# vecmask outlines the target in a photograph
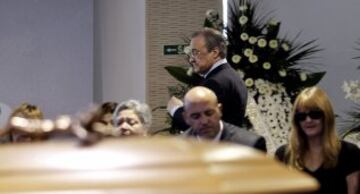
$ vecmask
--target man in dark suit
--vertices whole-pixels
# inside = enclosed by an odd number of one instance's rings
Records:
[[[226,56],[226,43],[221,33],[210,29],[206,29],[194,33],[192,37],[190,45],[191,49],[190,58],[190,63],[192,66],[194,72],[200,75],[203,79],[198,85],[206,87],[212,90],[216,95],[223,108],[223,120],[237,126],[241,126],[242,122],[244,118],[247,100],[247,89],[243,81],[234,69],[227,63]],[[167,109],[173,118],[173,125],[178,128],[183,129],[188,128],[182,117],[183,107],[182,101],[173,96],[168,103]]]
[[[222,104],[218,103],[216,95],[209,89],[201,86],[197,86],[188,91],[185,96],[184,103],[184,109],[183,116],[186,122],[190,127],[183,135],[187,137],[195,137],[199,139],[206,139],[216,141],[236,143],[252,147],[260,150],[266,152],[266,143],[263,137],[239,127],[222,121],[221,118],[221,105]]]

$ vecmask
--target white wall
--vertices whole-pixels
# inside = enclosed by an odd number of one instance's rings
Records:
[[[145,60],[145,0],[95,0],[94,22],[94,67],[95,71],[94,78],[94,95],[95,101],[100,102],[113,100],[118,102],[132,98],[145,101],[146,91],[146,77],[145,73],[146,69]]]
[[[86,106],[92,102],[93,60],[93,0],[0,0],[0,101],[14,107],[23,102],[27,102],[38,105],[44,112],[45,116],[51,118],[61,113],[71,114]]]

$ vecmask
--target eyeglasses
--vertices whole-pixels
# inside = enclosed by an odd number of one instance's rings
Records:
[[[297,112],[295,115],[295,119],[298,121],[302,121],[306,120],[307,116],[311,117],[310,118],[315,120],[323,118],[324,114],[323,111],[317,110],[316,111],[302,112]]]
[[[192,49],[190,53],[189,54],[190,59],[191,58],[197,57],[202,53],[200,51],[196,49]]]
[[[212,50],[208,51],[206,52],[208,53],[201,52],[200,50],[196,49],[192,49],[190,53],[189,52],[189,57],[192,58],[198,57],[198,56],[210,53]]]

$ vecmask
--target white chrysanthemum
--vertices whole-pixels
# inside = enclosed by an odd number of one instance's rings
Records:
[[[264,104],[266,99],[265,96],[261,95],[258,97],[258,103],[260,104]]]
[[[270,40],[269,43],[269,47],[273,49],[274,49],[278,48],[278,41],[276,40]]]
[[[260,95],[261,94],[265,96],[268,97],[271,95],[271,91],[269,86],[266,82],[266,84],[263,84],[259,85],[258,90]],[[272,98],[267,98],[267,102],[268,100],[272,101]]]
[[[262,39],[259,39],[257,43],[260,48],[264,48],[267,44],[267,42],[264,38],[260,38]]]
[[[245,33],[241,33],[240,37],[242,41],[247,41],[249,39],[249,35],[248,34],[244,32]]]
[[[258,57],[255,55],[251,55],[249,58],[249,62],[252,63],[256,63],[258,61]]]
[[[246,48],[244,51],[244,55],[247,57],[249,57],[253,54],[253,50],[249,48]]]
[[[190,46],[186,46],[185,48],[184,46],[184,52],[185,54],[190,55],[191,51],[191,47]]]
[[[262,86],[258,87],[258,90],[259,94],[265,94],[266,93],[266,89],[265,85],[260,85]]]
[[[277,116],[278,120],[282,121],[286,121],[285,120],[286,117],[284,112],[280,111],[278,112],[281,113]]]
[[[193,68],[191,67],[189,68],[188,69],[186,73],[189,77],[190,76],[193,74]]]
[[[280,103],[281,102],[281,98],[279,94],[271,96],[273,97],[273,101],[276,103]]]
[[[245,84],[248,88],[249,87],[253,86],[254,82],[252,78],[248,78],[245,80]]]
[[[281,46],[282,49],[287,52],[288,50],[289,52],[290,48],[288,44],[286,43],[282,43]]]
[[[264,84],[266,82],[262,79],[260,78],[255,80],[255,85],[257,88]]]
[[[265,89],[264,94],[265,95],[271,96],[272,95],[272,91],[270,87],[268,86],[270,85],[266,85]]]
[[[233,63],[238,64],[240,62],[241,58],[241,56],[236,54],[234,55],[233,55],[231,59]]]
[[[279,70],[278,72],[281,77],[285,77],[287,74],[286,70],[282,69],[283,70]]]
[[[248,17],[244,15],[242,15],[241,17],[240,15],[239,22],[242,26],[243,25],[247,23],[248,21]]]
[[[300,80],[302,81],[306,81],[307,79],[307,74],[303,72],[301,72],[300,75]]]
[[[247,5],[241,5],[243,6],[239,6],[239,10],[242,11],[246,11],[248,9]]]
[[[245,75],[245,73],[243,71],[239,70],[237,70],[237,74],[238,72],[239,77],[243,79]]]
[[[250,44],[255,44],[257,42],[257,38],[253,36],[250,36],[249,41]]]
[[[269,62],[265,62],[263,63],[263,67],[265,70],[269,70],[271,67],[271,63]]]

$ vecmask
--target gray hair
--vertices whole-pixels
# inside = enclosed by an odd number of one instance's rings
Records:
[[[118,114],[123,110],[133,110],[134,112],[139,118],[142,123],[146,129],[147,130],[149,130],[151,126],[152,122],[152,115],[150,109],[148,105],[144,103],[140,103],[139,101],[131,99],[120,103],[116,108],[113,114],[113,118],[114,126],[117,126],[117,123],[115,122],[117,119]]]
[[[205,44],[208,51],[211,51],[218,47],[219,51],[219,54],[221,58],[226,58],[227,50],[226,42],[225,38],[221,33],[221,32],[214,29],[206,28],[205,29],[198,31],[194,32],[191,37],[192,38],[198,37],[199,36],[203,36],[205,40]]]

